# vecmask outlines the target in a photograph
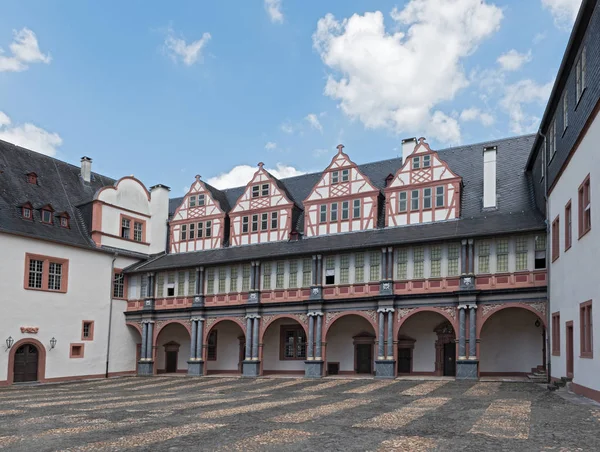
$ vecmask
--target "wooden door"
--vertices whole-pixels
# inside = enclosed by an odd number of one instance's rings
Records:
[[[30,382],[37,381],[38,359],[38,351],[36,347],[29,344],[25,344],[18,348],[15,353],[14,366],[14,382]]]
[[[453,342],[444,344],[444,353],[443,376],[455,376],[456,368],[455,360],[456,352],[456,344]]]
[[[372,355],[372,344],[356,344],[356,373],[365,373],[369,374],[372,373],[371,367]]]
[[[175,373],[177,372],[177,368],[178,352],[176,351],[166,351],[166,372],[169,373]]]
[[[573,378],[574,370],[574,355],[573,332],[573,322],[567,322],[566,329],[566,372],[568,378]]]
[[[411,360],[412,362],[412,349],[408,348],[398,348],[398,373],[407,374],[411,372],[412,365]]]

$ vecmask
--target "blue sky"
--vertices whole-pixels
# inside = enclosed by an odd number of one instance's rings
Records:
[[[76,164],[84,154],[93,158],[93,170],[115,177],[133,174],[149,186],[159,182],[171,186],[173,195],[181,195],[197,173],[218,186],[245,185],[259,160],[281,176],[320,170],[328,164],[339,142],[357,163],[396,157],[402,137],[426,136],[434,149],[536,131],[581,0],[417,0],[392,2],[373,0],[315,1],[269,0],[150,2],[53,2],[41,1],[3,3],[0,25],[0,137]]]

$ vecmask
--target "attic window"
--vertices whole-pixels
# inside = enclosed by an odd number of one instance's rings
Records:
[[[59,218],[60,218],[60,226],[64,228],[69,228],[69,217],[67,213],[66,212],[62,214],[61,214]]]
[[[22,206],[22,217],[25,219],[29,220],[33,220],[33,216],[32,207],[30,203],[27,203]]]
[[[263,184],[261,185],[256,185],[252,187],[252,198],[264,197],[269,195],[269,184]]]
[[[38,185],[37,184],[37,174],[33,172],[26,174],[27,178],[27,182],[30,184]]]
[[[420,157],[415,157],[414,159],[413,157],[412,164],[413,164],[412,167],[414,169],[419,169],[420,167]]]
[[[196,197],[195,195],[191,195],[189,199],[189,206],[191,207],[195,207],[196,205]]]
[[[204,206],[205,204],[205,198],[204,194],[200,194],[199,196],[198,194],[198,206]]]
[[[53,223],[52,218],[53,208],[49,205],[42,207],[41,211],[41,215],[42,223],[51,224]]]
[[[342,178],[341,176],[342,182],[347,182],[349,179],[349,171],[348,169],[344,169],[343,171],[342,169]]]
[[[427,168],[431,166],[431,155],[424,155],[423,158],[423,168]]]

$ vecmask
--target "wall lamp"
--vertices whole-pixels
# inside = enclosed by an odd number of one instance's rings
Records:
[[[14,340],[10,335],[6,340],[7,351],[11,348],[14,343]]]
[[[55,337],[52,337],[50,341],[50,349],[54,349],[56,345],[57,341]]]

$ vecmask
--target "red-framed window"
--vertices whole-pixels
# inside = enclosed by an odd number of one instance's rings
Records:
[[[21,206],[23,219],[33,221],[33,208],[31,204],[32,203],[27,202]]]
[[[207,343],[207,360],[212,361],[216,361],[217,359],[217,330],[215,329],[210,332],[208,336]]]
[[[560,253],[560,244],[559,240],[560,236],[560,220],[558,215],[552,223],[552,261],[554,262],[559,257]]]
[[[70,217],[67,212],[65,212],[59,215],[59,223],[61,227],[66,228],[70,228]]]
[[[42,207],[40,212],[41,214],[41,222],[47,224],[52,224],[53,222],[53,214],[54,210],[51,205],[47,205],[43,207]]]
[[[38,177],[36,173],[35,172],[31,172],[26,174],[28,183],[31,184],[37,185],[37,181]]]
[[[127,216],[121,214],[120,219],[120,237],[124,239],[144,243],[146,240],[146,221],[140,219]]]
[[[571,200],[565,205],[565,252],[571,247],[572,243],[572,207]]]
[[[83,320],[82,323],[82,327],[81,340],[84,341],[92,341],[94,337],[94,324],[95,322],[91,320]]]
[[[589,173],[580,186],[578,192],[578,207],[579,213],[578,217],[579,223],[579,238],[583,237],[591,228],[591,201],[590,178]]]
[[[580,352],[582,358],[593,358],[593,332],[592,309],[592,300],[590,300],[580,304]]]
[[[68,274],[69,260],[41,255],[26,253],[25,260],[24,288],[28,290],[50,291],[51,292],[66,293],[68,285]]]
[[[552,346],[552,355],[556,356],[560,356],[560,312],[552,313],[552,343],[551,348]]]

